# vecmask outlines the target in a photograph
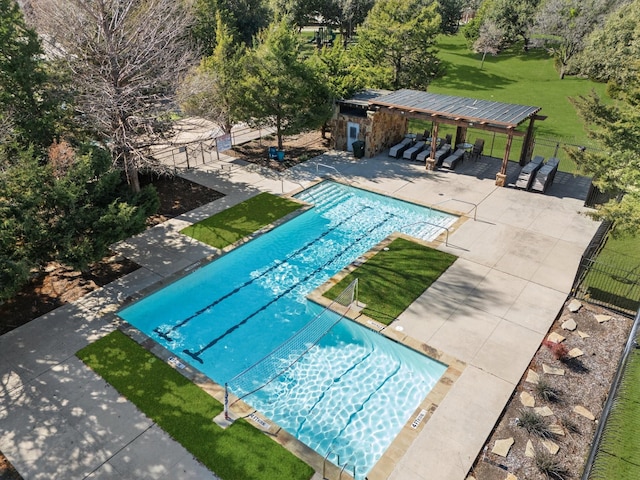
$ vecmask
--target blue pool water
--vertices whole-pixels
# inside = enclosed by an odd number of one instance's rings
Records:
[[[119,312],[120,316],[221,385],[231,381],[229,389],[234,390],[234,377],[269,354],[311,322],[324,309],[305,298],[310,292],[396,230],[428,241],[443,231],[432,224],[448,227],[456,220],[454,216],[333,182],[323,182],[297,195],[299,199],[312,203],[315,207]],[[362,478],[373,466],[446,369],[444,365],[396,343],[349,320],[340,320],[319,343],[274,380],[251,378],[254,385],[269,384],[243,399],[324,457],[331,451],[330,460],[357,465],[357,478]],[[300,351],[291,350],[279,361],[286,365],[309,347],[303,343]],[[331,313],[320,318],[331,327],[339,318]]]

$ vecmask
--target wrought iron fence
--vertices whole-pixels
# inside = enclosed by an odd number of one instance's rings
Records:
[[[603,262],[593,258],[587,258],[583,257],[579,268],[584,271],[583,279],[575,289],[574,294],[577,298],[612,309],[631,316],[640,308],[640,266],[632,269],[618,265]]]
[[[640,267],[631,267],[627,257],[621,254],[617,260],[602,261],[598,258],[607,240],[613,224],[605,220],[600,226],[582,256],[572,288],[572,294],[577,298],[612,309],[631,316],[635,314],[640,307]]]
[[[640,309],[636,314],[634,323],[632,327],[618,366],[609,394],[605,403],[585,466],[581,480],[603,480],[613,478],[621,478],[619,469],[615,474],[609,470],[612,458],[617,458],[628,467],[625,478],[637,478],[640,467],[636,462],[630,462],[628,458],[619,457],[619,452],[625,452],[624,444],[630,442],[637,442],[637,437],[621,435],[623,423],[632,428],[640,422],[637,409],[624,409],[621,405],[625,403],[630,404],[636,404],[638,399],[628,394],[630,383],[636,383],[640,361],[638,349],[638,329],[640,322]]]

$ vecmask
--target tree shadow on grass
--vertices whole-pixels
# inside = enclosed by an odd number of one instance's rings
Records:
[[[449,88],[454,88],[464,90],[475,90],[479,91],[484,90],[489,91],[503,88],[515,82],[503,76],[494,74],[480,68],[480,62],[477,67],[464,64],[456,64],[445,61],[446,75],[443,79]]]

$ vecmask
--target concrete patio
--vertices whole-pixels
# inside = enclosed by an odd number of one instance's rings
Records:
[[[580,212],[590,181],[560,172],[546,195],[494,186],[499,160],[486,158],[476,163],[466,162],[456,171],[427,172],[422,164],[382,157],[355,160],[344,152],[332,152],[294,168],[283,175],[235,162],[220,162],[187,172],[183,176],[227,194],[224,198],[171,220],[118,244],[115,249],[140,265],[141,269],[79,300],[0,337],[0,449],[26,479],[57,478],[161,479],[166,478],[216,478],[76,358],[75,351],[116,328],[115,310],[140,291],[163,282],[177,274],[200,264],[217,250],[178,234],[180,229],[261,192],[288,193],[316,181],[319,175],[330,175],[355,186],[464,214],[469,218],[438,247],[460,257],[450,269],[393,323],[401,332],[464,362],[467,366],[403,457],[395,461],[388,478],[401,480],[463,480],[529,362],[566,299],[581,256],[598,225]],[[509,164],[508,179],[512,184],[520,167]],[[368,479],[377,479],[375,468]]]

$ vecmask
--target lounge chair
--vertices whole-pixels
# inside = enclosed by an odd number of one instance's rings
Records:
[[[406,149],[410,147],[413,142],[412,138],[404,138],[400,143],[395,145],[390,148],[389,152],[389,156],[395,158],[399,158],[403,154]]]
[[[466,151],[463,149],[457,149],[455,152],[445,158],[442,162],[442,167],[444,167],[453,170],[456,168],[458,162],[463,161]]]
[[[531,186],[531,190],[540,192],[545,193],[546,191],[552,183],[558,168],[559,162],[557,158],[551,157],[539,170]]]
[[[446,157],[450,154],[451,150],[451,145],[449,144],[445,144],[439,149],[435,152],[434,158],[437,166],[440,166]]]
[[[475,161],[481,158],[483,150],[484,144],[484,139],[478,138],[472,148],[470,158]]]
[[[545,158],[541,156],[537,156],[524,166],[521,170],[515,185],[516,188],[521,188],[526,190],[530,190],[535,177],[538,171],[542,166]]]
[[[422,150],[422,151],[418,153],[415,159],[418,161],[422,162],[426,161],[427,157],[429,157],[429,156],[431,152],[431,145],[427,144],[426,148]]]
[[[404,151],[403,156],[404,159],[415,160],[417,156],[426,146],[426,142],[421,140],[416,142],[413,146]]]

